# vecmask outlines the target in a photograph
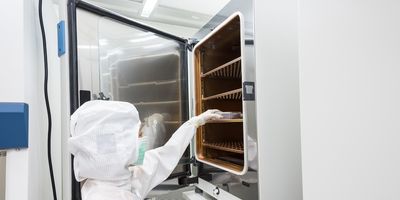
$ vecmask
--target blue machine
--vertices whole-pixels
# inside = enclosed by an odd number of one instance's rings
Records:
[[[29,111],[28,104],[24,103],[0,103],[0,149],[26,148],[28,147],[28,133],[29,125],[28,121],[29,115]]]

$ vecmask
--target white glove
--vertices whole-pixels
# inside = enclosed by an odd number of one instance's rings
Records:
[[[223,118],[223,116],[217,113],[221,112],[220,110],[214,109],[210,109],[212,110],[207,110],[207,111],[197,116],[193,117],[188,121],[196,127],[196,128],[205,124],[210,121]]]

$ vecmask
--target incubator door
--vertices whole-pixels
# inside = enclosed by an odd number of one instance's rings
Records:
[[[79,89],[91,92],[88,98],[93,99],[101,98],[118,101],[131,102],[137,109],[143,126],[141,134],[149,140],[148,148],[156,148],[162,145],[168,140],[178,127],[188,119],[187,65],[186,43],[146,29],[146,26],[137,26],[119,21],[106,16],[101,16],[83,9],[77,8],[77,39],[79,82]],[[172,176],[187,175],[189,170],[188,163],[182,162],[175,170]],[[189,151],[183,155],[185,160],[189,160]]]

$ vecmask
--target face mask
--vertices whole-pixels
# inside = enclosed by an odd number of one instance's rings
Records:
[[[147,136],[144,136],[138,139],[139,146],[138,151],[138,157],[137,161],[133,164],[136,165],[142,165],[143,163],[144,158],[145,154],[146,150],[147,152],[148,141]]]

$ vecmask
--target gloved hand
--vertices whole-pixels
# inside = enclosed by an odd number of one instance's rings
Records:
[[[207,110],[207,111],[197,116],[191,118],[189,121],[192,124],[197,128],[197,127],[201,126],[210,121],[223,118],[223,116],[217,113],[222,111],[215,109],[210,109],[212,110]]]

